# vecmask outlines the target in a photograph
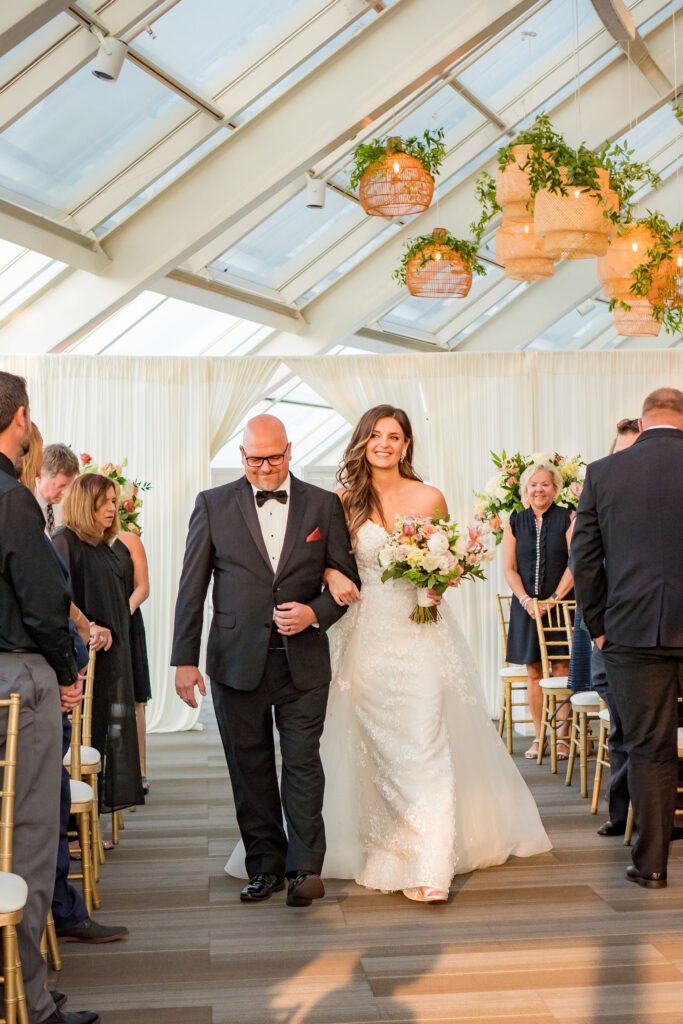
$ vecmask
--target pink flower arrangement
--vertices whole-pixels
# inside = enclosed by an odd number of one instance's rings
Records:
[[[138,521],[143,502],[139,492],[151,490],[151,482],[132,481],[126,478],[123,471],[127,463],[127,459],[121,464],[105,463],[100,467],[93,461],[93,457],[87,453],[82,453],[80,459],[82,472],[100,474],[116,482],[120,488],[119,517],[122,530],[138,534],[142,531]]]

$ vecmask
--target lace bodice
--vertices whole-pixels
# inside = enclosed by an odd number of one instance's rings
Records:
[[[378,562],[378,554],[385,544],[388,534],[384,527],[368,519],[360,528],[357,533],[355,554],[358,571],[363,586],[381,584],[382,569]]]

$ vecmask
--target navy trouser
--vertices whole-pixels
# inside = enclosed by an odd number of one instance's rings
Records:
[[[52,911],[56,928],[67,928],[88,918],[88,911],[79,893],[68,881],[70,862],[68,831],[71,804],[70,789],[70,778],[66,768],[62,767],[60,806],[60,830],[55,883],[52,901]],[[70,745],[71,735],[71,725],[67,715],[62,713],[63,733],[62,756],[66,755]]]

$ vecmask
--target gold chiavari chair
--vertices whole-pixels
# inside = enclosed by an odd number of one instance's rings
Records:
[[[591,732],[591,722],[597,721],[601,707],[605,706],[596,691],[584,691],[571,694],[570,700],[572,715],[572,721],[569,737],[569,754],[565,781],[565,785],[571,785],[576,752],[578,751],[580,764],[580,780],[581,796],[586,799],[588,795],[587,766],[588,758],[588,746],[594,737]],[[569,609],[564,605],[564,612],[567,630],[573,634],[573,626]]]
[[[45,930],[41,942],[41,952],[46,962],[51,963],[54,971],[62,971],[62,964],[59,952],[58,941],[53,916],[50,909],[48,916]]]
[[[83,900],[90,916],[95,906],[100,906],[92,860],[92,820],[94,795],[92,787],[82,780],[81,749],[82,702],[74,708],[71,716],[72,724],[72,734],[69,764],[71,795],[71,814],[76,818],[77,832],[80,847],[81,871],[69,873],[69,879],[80,879],[82,883]],[[94,674],[95,652],[91,651],[87,674]]]
[[[8,699],[0,700],[0,707],[8,709],[5,756],[0,762],[3,772],[0,812],[0,929],[2,933],[4,1004],[4,1017],[0,1020],[0,1024],[28,1024],[28,1016],[24,992],[16,929],[16,925],[21,921],[28,894],[27,884],[22,877],[12,873],[12,849],[14,818],[14,802],[20,705],[20,696],[12,693]]]
[[[528,677],[524,666],[509,664],[504,660],[500,673],[502,685],[499,726],[499,734],[501,738],[506,731],[507,748],[509,753],[513,754],[513,709],[523,707],[528,709],[527,692]],[[504,659],[507,646],[507,639],[512,595],[496,595],[497,604],[503,654]],[[532,719],[528,716],[517,721],[521,724],[531,723]],[[513,696],[522,691],[525,699],[516,701]]]
[[[600,724],[596,762],[596,767],[591,808],[591,813],[596,814],[598,809],[600,797],[600,791],[602,780],[602,768],[611,768],[609,759],[608,738],[611,724],[609,710],[605,703],[601,700],[601,708],[598,714],[598,719]]]
[[[571,696],[567,675],[552,676],[552,666],[554,662],[566,662],[570,659],[572,642],[571,613],[575,611],[577,601],[560,601],[548,608],[545,615],[541,615],[539,601],[534,597],[535,616],[541,653],[543,676],[540,682],[543,698],[542,712],[537,763],[542,765],[546,736],[550,732],[551,771],[557,774],[557,746],[559,726],[557,722],[558,700],[563,701]],[[565,606],[570,614],[565,615]]]
[[[95,881],[99,882],[99,866],[105,862],[105,858],[100,825],[98,779],[102,766],[101,757],[98,750],[92,746],[92,715],[96,653],[91,650],[85,681],[81,717],[81,778],[89,784],[93,791],[93,801],[91,817],[92,854],[93,870]],[[71,761],[71,747],[65,757],[64,764],[69,770]],[[100,908],[99,896],[94,904],[96,909]]]

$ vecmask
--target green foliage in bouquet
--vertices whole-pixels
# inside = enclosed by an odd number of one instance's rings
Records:
[[[141,527],[138,521],[142,510],[143,501],[140,492],[148,492],[152,486],[150,482],[132,481],[125,476],[123,471],[127,465],[127,458],[120,464],[107,463],[101,466],[97,465],[88,453],[80,454],[81,472],[99,474],[116,482],[120,487],[119,516],[122,531],[141,534]]]

